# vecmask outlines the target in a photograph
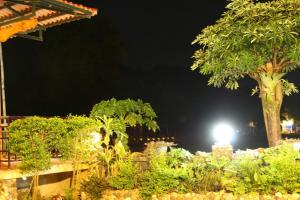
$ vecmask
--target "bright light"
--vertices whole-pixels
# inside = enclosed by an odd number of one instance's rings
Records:
[[[294,150],[296,151],[300,151],[300,142],[296,142],[292,145],[294,146]]]
[[[27,177],[22,177],[22,180],[25,180],[23,181],[27,180]]]
[[[283,126],[293,126],[294,122],[294,120],[292,119],[288,120],[283,120],[282,123]]]
[[[101,135],[97,132],[93,132],[91,133],[90,133],[93,140],[94,145],[95,144],[99,143],[101,139]]]
[[[223,123],[219,124],[213,129],[213,134],[215,141],[216,139],[216,144],[221,145],[229,145],[231,141],[233,139],[234,131],[234,130],[229,124]]]
[[[283,120],[281,124],[282,128],[282,132],[285,133],[291,133],[295,132],[293,130],[294,120],[292,119],[288,119],[290,120]]]

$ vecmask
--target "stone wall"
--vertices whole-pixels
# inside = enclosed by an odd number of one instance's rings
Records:
[[[11,179],[9,180],[0,180],[0,200],[16,200],[17,198],[17,194],[16,179]]]
[[[42,175],[39,176],[39,191],[41,196],[49,197],[51,196],[58,195],[56,194],[64,195],[65,191],[70,187],[72,172],[65,172],[61,173],[57,173]],[[31,177],[27,177],[27,179],[25,180],[21,178],[18,178],[16,182],[16,186],[18,193],[28,193],[32,179]]]
[[[230,193],[226,193],[223,191],[219,192],[209,192],[201,194],[191,193],[181,194],[175,193],[175,192],[163,195],[153,195],[151,199],[152,200],[300,200],[300,194],[283,194],[279,193],[279,192],[274,195],[259,195],[258,193],[246,194],[248,195],[234,196],[234,195]],[[102,200],[141,200],[138,190],[106,190],[103,195],[101,199]],[[84,200],[88,200],[88,198],[84,198]]]
[[[63,173],[59,173],[43,175],[39,176],[40,180],[39,191],[41,196],[47,196],[45,197],[53,196],[59,194],[63,195],[66,189],[70,188],[70,184],[72,173],[70,172],[67,172]],[[22,195],[27,194],[30,187],[31,181],[31,177],[27,177],[27,179],[25,180],[21,178],[13,179],[4,179],[0,180],[0,200],[16,200]]]

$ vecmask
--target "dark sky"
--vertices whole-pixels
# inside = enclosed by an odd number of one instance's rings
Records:
[[[187,1],[161,0],[148,1],[134,0],[87,0],[80,3],[98,8],[98,15],[88,20],[87,19],[49,29],[44,34],[44,42],[39,42],[18,38],[11,39],[4,44],[4,52],[8,106],[8,115],[41,115],[52,116],[57,115],[64,116],[69,113],[78,114],[88,114],[94,104],[115,97],[121,99],[127,98],[140,99],[150,103],[158,114],[162,134],[174,135],[179,139],[178,144],[193,151],[209,149],[212,142],[210,138],[210,131],[214,123],[223,120],[233,123],[240,131],[240,135],[247,132],[247,123],[251,120],[257,121],[259,127],[255,136],[249,136],[243,140],[241,136],[235,147],[256,147],[266,144],[263,129],[262,113],[259,97],[250,97],[251,89],[255,87],[255,83],[249,79],[243,80],[239,91],[229,91],[222,88],[207,87],[207,78],[195,72],[191,72],[192,56],[197,47],[191,46],[191,42],[203,28],[215,22],[225,10],[226,1],[214,0],[191,0]],[[299,95],[294,95],[285,102],[284,107],[288,107],[295,115],[300,114],[299,103]],[[298,71],[289,78],[299,83]]]

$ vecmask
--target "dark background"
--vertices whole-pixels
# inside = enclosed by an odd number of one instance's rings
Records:
[[[232,123],[239,132],[234,144],[234,148],[253,148],[266,145],[260,101],[257,96],[250,97],[251,89],[255,87],[255,82],[247,78],[241,81],[240,89],[236,91],[230,91],[223,88],[213,88],[207,86],[207,78],[189,69],[193,61],[191,57],[198,47],[190,44],[203,28],[214,23],[225,10],[226,1],[214,0],[191,0],[187,1],[159,0],[148,1],[134,0],[87,0],[75,2],[98,8],[98,15],[90,19],[81,20],[49,29],[44,34],[44,42],[39,42],[18,38],[11,39],[4,44],[4,56],[6,79],[8,115],[21,115],[64,116],[70,113],[75,114],[88,114],[94,104],[114,97],[118,99],[132,98],[151,103],[158,116],[158,121],[161,128],[160,135],[170,135],[175,136],[179,145],[192,151],[201,150],[209,150],[213,142],[211,138],[211,130],[214,124],[220,121],[226,121]],[[295,116],[299,115],[300,111],[298,104],[300,96],[296,95],[286,98],[283,108],[288,110]],[[295,72],[287,78],[299,85],[299,72]],[[250,121],[257,121],[257,128],[253,131],[247,126]]]

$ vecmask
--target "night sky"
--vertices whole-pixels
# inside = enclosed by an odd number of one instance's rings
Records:
[[[266,139],[264,135],[261,105],[258,97],[250,95],[251,89],[255,87],[255,82],[247,78],[241,81],[240,89],[236,91],[230,91],[223,88],[213,88],[207,86],[207,78],[189,69],[192,63],[191,56],[198,47],[190,44],[203,28],[214,23],[225,10],[226,1],[214,0],[191,0],[187,1],[161,0],[148,1],[134,0],[125,1],[121,0],[86,0],[77,2],[98,8],[98,15],[90,19],[86,19],[48,29],[44,34],[44,42],[40,42],[18,38],[11,39],[3,45],[6,79],[7,106],[9,115],[21,115],[64,116],[70,113],[75,114],[88,114],[95,103],[114,97],[120,99],[131,98],[135,99],[139,98],[146,102],[150,102],[158,116],[158,121],[161,128],[161,134],[175,135],[179,145],[192,151],[201,150],[209,150],[212,143],[210,132],[214,123],[225,120],[232,123],[239,131],[239,135],[235,144],[235,148],[252,148],[266,145]],[[300,116],[300,109],[298,105],[300,101],[300,94],[286,98],[283,107],[296,116]],[[254,120],[258,125],[256,131],[250,135],[247,126],[248,122]],[[294,81],[300,87],[299,71],[289,76],[289,80]]]

